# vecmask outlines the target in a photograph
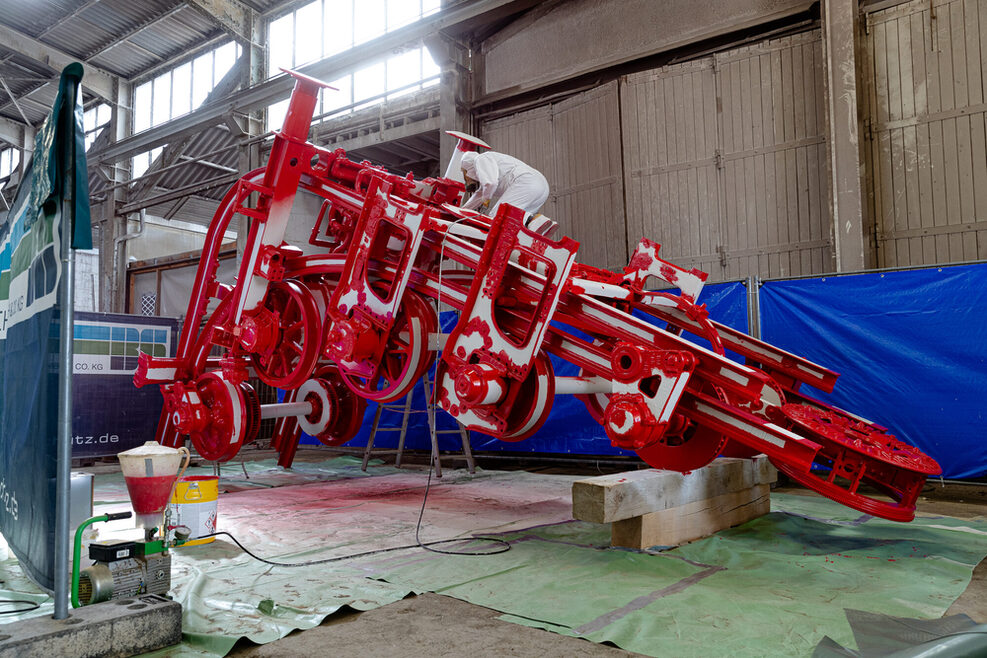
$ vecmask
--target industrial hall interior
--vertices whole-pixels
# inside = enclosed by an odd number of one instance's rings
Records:
[[[193,658],[229,656],[807,658],[986,658],[987,643],[987,0],[0,0],[0,658],[71,656]]]

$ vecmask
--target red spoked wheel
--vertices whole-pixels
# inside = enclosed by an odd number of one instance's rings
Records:
[[[657,441],[636,451],[637,455],[653,468],[688,472],[703,467],[711,462],[722,453],[729,442],[724,434],[706,426],[701,425],[679,413],[674,413],[669,427]],[[723,391],[718,387],[708,384],[703,389],[705,393],[723,400]]]
[[[941,469],[937,462],[917,449],[902,442],[892,435],[867,423],[836,410],[801,404],[788,403],[780,409],[794,430],[817,442],[822,446],[814,465],[828,468],[828,472],[804,472],[778,460],[773,461],[779,470],[800,483],[840,503],[865,513],[895,521],[907,522],[914,518],[916,501],[928,476],[939,474]],[[888,496],[890,500],[873,497],[860,490],[865,484]]]
[[[322,321],[318,307],[311,292],[298,282],[291,280],[271,283],[265,297],[261,312],[257,314],[258,324],[277,323],[261,328],[260,332],[272,338],[260,340],[260,349],[251,354],[251,359],[259,377],[266,383],[277,388],[291,389],[296,388],[309,378],[319,357],[322,333]]]
[[[456,378],[447,376],[448,366],[445,360],[440,360],[436,369],[434,394],[443,408],[459,422],[471,430],[475,430],[507,442],[518,442],[531,436],[545,423],[554,401],[555,385],[554,371],[549,358],[543,353],[538,353],[527,375],[523,381],[504,378],[503,382],[506,387],[500,402],[496,404],[471,406],[464,404],[457,393]],[[514,400],[508,407],[506,400]]]
[[[259,421],[252,418],[252,407],[242,388],[227,381],[220,373],[210,372],[202,375],[196,381],[196,388],[201,401],[207,410],[207,424],[201,429],[190,433],[190,439],[197,452],[206,460],[224,462],[236,455],[255,422],[259,427]],[[256,411],[259,418],[259,404]]]
[[[366,400],[356,394],[345,385],[335,366],[323,366],[317,370],[316,377],[304,383],[298,390],[297,400],[309,400],[313,402],[313,413],[298,419],[303,431],[319,440],[323,444],[329,446],[341,445],[352,439],[360,430],[367,405]]]
[[[255,440],[259,434],[261,419],[261,411],[259,397],[255,390],[250,384],[244,382],[238,385],[243,394],[247,409],[247,415],[248,423],[244,436],[243,443],[248,443]]]
[[[520,390],[508,414],[506,428],[501,440],[512,442],[517,442],[532,436],[546,421],[554,401],[555,389],[555,375],[549,358],[546,354],[539,352],[525,380],[519,384]]]
[[[385,403],[394,401],[408,394],[432,362],[434,351],[429,349],[428,340],[430,335],[435,333],[438,323],[435,309],[418,294],[407,289],[386,343],[382,358],[373,376],[366,378],[341,372],[342,381],[360,397]]]

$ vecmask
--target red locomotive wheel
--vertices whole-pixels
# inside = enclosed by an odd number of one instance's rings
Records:
[[[274,314],[278,322],[276,343],[265,352],[251,354],[251,360],[260,379],[272,386],[285,389],[296,388],[309,378],[318,359],[321,345],[322,323],[318,307],[311,292],[297,281],[287,280],[271,283],[264,300],[263,307]]]
[[[259,434],[261,419],[261,413],[259,397],[255,390],[250,384],[244,382],[238,385],[244,396],[247,412],[246,416],[248,421],[244,436],[242,443],[249,443],[255,440]]]
[[[338,446],[344,444],[355,437],[361,428],[367,405],[367,401],[352,391],[344,382],[336,366],[324,366],[317,371],[317,376],[332,386],[338,406],[338,412],[334,420],[325,431],[315,436],[319,441],[328,446]]]
[[[511,442],[518,442],[531,436],[538,431],[547,419],[555,398],[555,377],[550,358],[544,353],[539,351],[525,380],[518,384],[521,388],[508,415],[506,428],[501,440]]]
[[[374,375],[369,379],[341,372],[342,381],[360,397],[385,403],[397,400],[408,394],[432,362],[435,352],[428,347],[429,336],[436,331],[438,323],[434,308],[417,293],[406,290],[398,315],[387,338],[382,359]]]
[[[686,418],[680,414],[672,414],[673,425],[657,442],[636,451],[640,458],[654,468],[686,472],[698,469],[708,464],[721,454],[730,443],[724,434]],[[718,387],[708,384],[702,389],[705,394],[723,399],[723,391]]]
[[[895,521],[909,522],[914,516],[916,502],[927,476],[939,474],[941,468],[935,461],[916,448],[905,444],[881,429],[834,409],[802,404],[789,403],[782,406],[782,412],[796,432],[817,442],[822,446],[814,465],[822,468],[815,471],[804,472],[779,460],[772,460],[778,469],[793,479],[831,499],[865,513]],[[891,500],[874,496],[868,489],[873,489]]]
[[[208,422],[204,428],[190,433],[190,439],[197,452],[206,460],[222,462],[227,461],[237,454],[253,423],[250,404],[242,389],[225,380],[220,373],[210,372],[198,378],[196,385],[200,399],[208,410]]]
[[[444,360],[439,360],[435,375],[437,402],[458,421],[468,428],[508,442],[517,442],[532,436],[546,421],[554,401],[555,387],[554,371],[547,355],[540,352],[535,358],[526,378],[521,382],[511,379],[506,379],[507,390],[502,399],[513,399],[509,409],[502,400],[497,407],[484,405],[473,408],[462,407],[455,386],[444,388],[442,383],[445,379],[448,366]],[[500,416],[506,412],[503,430],[496,429],[498,423],[489,416],[494,407]]]

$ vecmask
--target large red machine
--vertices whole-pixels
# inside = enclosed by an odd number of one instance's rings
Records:
[[[330,446],[345,443],[358,433],[367,399],[385,403],[406,396],[437,358],[436,403],[466,427],[511,442],[529,437],[544,424],[556,395],[576,394],[616,446],[633,450],[653,467],[689,472],[721,455],[746,456],[764,452],[783,473],[822,494],[867,514],[908,522],[927,476],[940,473],[938,463],[877,425],[801,393],[802,383],[831,392],[838,374],[708,319],[705,307],[696,303],[707,274],[683,269],[659,258],[659,244],[643,239],[622,274],[576,264],[578,243],[566,237],[556,241],[531,228],[552,226],[506,204],[492,218],[458,208],[465,186],[451,177],[415,180],[310,144],[307,137],[321,82],[295,73],[296,80],[283,129],[276,134],[267,167],[248,173],[226,194],[210,226],[175,358],[156,358],[142,353],[135,384],[159,384],[166,403],[155,438],[173,448],[187,436],[205,459],[227,461],[257,435],[261,418],[278,418],[273,442],[283,466],[291,465],[302,430]],[[305,253],[283,241],[294,200],[300,189],[323,199],[308,241],[319,253]],[[236,214],[249,221],[249,236],[234,287],[216,280],[221,239]],[[247,380],[252,370],[265,383],[287,391],[283,404],[261,405]],[[448,336],[438,330],[437,302],[458,310],[459,321]],[[555,377],[549,352],[582,368],[579,377]],[[645,289],[651,276],[681,290],[679,295]],[[708,340],[709,349],[683,338],[685,332]],[[725,357],[726,349],[745,357],[746,365]]]

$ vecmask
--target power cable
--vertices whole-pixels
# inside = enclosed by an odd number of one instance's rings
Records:
[[[0,615],[10,614],[14,614],[32,611],[41,608],[41,603],[35,602],[36,601],[11,599],[12,600],[0,600],[0,605],[15,603],[22,604],[27,604],[29,607],[10,610],[0,610]]]
[[[469,556],[485,556],[503,553],[511,549],[511,544],[502,538],[477,536],[422,542],[420,538],[420,533],[434,469],[434,459],[430,459],[428,477],[420,508],[415,530],[415,544],[411,544],[316,560],[294,563],[277,562],[260,557],[249,550],[229,532],[221,531],[201,536],[196,539],[202,539],[219,536],[226,536],[247,555],[263,563],[279,567],[298,567],[311,566],[354,559],[378,554],[418,548],[439,554]],[[457,551],[436,549],[435,546],[465,541],[484,541],[493,542],[501,545],[492,550],[479,552],[475,551]],[[440,305],[441,301],[442,268],[446,239],[451,227],[469,218],[463,217],[451,223],[442,239],[438,269],[435,309],[440,331],[441,327]],[[433,444],[437,446],[434,411],[435,390],[433,385],[433,400],[426,400],[427,407],[425,411],[429,412],[429,428]],[[437,364],[441,349],[437,346],[430,369]]]

